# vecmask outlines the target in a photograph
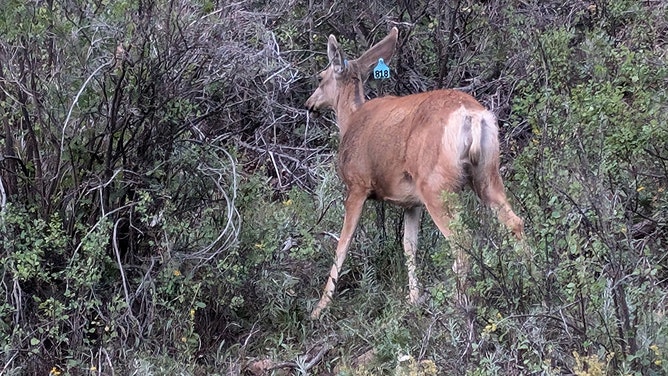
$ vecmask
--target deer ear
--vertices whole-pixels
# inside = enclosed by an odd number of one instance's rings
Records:
[[[363,78],[369,74],[370,69],[378,63],[378,59],[382,58],[387,63],[394,54],[398,37],[398,29],[394,26],[388,35],[382,40],[373,46],[357,59],[360,66],[364,70]]]
[[[330,35],[328,39],[328,43],[327,48],[328,56],[330,63],[334,68],[335,72],[340,74],[345,70],[346,66],[344,57],[343,52],[340,47],[334,35]]]

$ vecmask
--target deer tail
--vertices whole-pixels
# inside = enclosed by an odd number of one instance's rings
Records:
[[[481,148],[483,133],[483,126],[484,117],[474,113],[475,114],[470,114],[470,120],[471,142],[468,153],[469,159],[472,165],[477,165],[481,158]]]
[[[468,114],[467,118],[469,118],[471,143],[468,152],[469,161],[474,166],[486,163],[486,159],[493,158],[494,151],[498,152],[499,145],[497,136],[498,132],[497,120],[493,113],[486,111],[472,112]]]

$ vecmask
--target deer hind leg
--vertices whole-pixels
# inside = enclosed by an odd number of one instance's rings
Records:
[[[404,213],[404,234],[403,243],[406,260],[406,264],[408,276],[409,296],[409,301],[413,304],[417,304],[420,296],[419,283],[416,274],[416,256],[418,237],[419,228],[422,210],[421,206],[406,209]]]
[[[312,319],[317,319],[325,308],[329,305],[334,294],[335,286],[353,236],[359,220],[366,197],[365,193],[349,191],[345,204],[345,213],[343,226],[336,250],[335,259],[329,274],[328,280],[324,288],[322,297],[310,315]]]
[[[452,269],[455,274],[457,287],[458,299],[461,303],[462,298],[465,298],[465,292],[467,284],[467,279],[470,268],[470,264],[468,255],[462,246],[461,240],[465,238],[464,233],[454,237],[450,226],[450,222],[454,214],[456,204],[450,201],[443,194],[444,191],[433,191],[431,192],[425,192],[424,203],[427,210],[437,227],[444,236],[449,239],[455,260]]]
[[[455,274],[456,292],[455,300],[456,304],[466,312],[467,320],[467,325],[469,329],[469,346],[465,351],[465,354],[470,354],[470,344],[476,342],[477,335],[475,328],[475,309],[466,293],[468,286],[468,274],[470,270],[470,262],[466,249],[471,247],[471,239],[469,234],[458,231],[453,233],[450,227],[450,222],[453,217],[457,204],[453,201],[453,197],[446,197],[450,194],[443,195],[446,191],[435,191],[427,194],[424,198],[425,205],[431,217],[443,235],[450,240],[450,246],[453,251],[454,261],[452,269]]]
[[[523,220],[514,213],[507,199],[504,189],[502,179],[498,172],[498,168],[489,168],[488,178],[485,178],[485,174],[478,174],[474,175],[472,181],[474,190],[477,192],[482,201],[496,212],[498,219],[510,229],[518,240],[521,240],[523,236],[523,230],[524,224]]]

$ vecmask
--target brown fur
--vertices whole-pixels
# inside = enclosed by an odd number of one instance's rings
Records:
[[[507,201],[499,171],[499,153],[498,132],[495,116],[468,94],[453,90],[439,90],[401,97],[388,96],[363,102],[362,80],[380,57],[389,62],[396,44],[398,32],[394,27],[388,36],[356,60],[346,62],[334,36],[329,36],[328,53],[331,65],[321,73],[321,84],[305,104],[311,110],[334,109],[341,134],[338,165],[339,172],[348,190],[345,206],[346,212],[335,260],[322,298],[312,313],[312,317],[317,317],[331,299],[337,279],[365,200],[369,198],[385,200],[409,209],[405,216],[404,244],[409,272],[410,299],[417,302],[419,294],[414,271],[421,204],[424,205],[439,229],[447,238],[451,233],[449,223],[451,215],[443,201],[443,192],[457,192],[468,182],[484,203],[496,210],[500,220],[508,226],[518,239],[522,237],[523,220],[515,215]]]

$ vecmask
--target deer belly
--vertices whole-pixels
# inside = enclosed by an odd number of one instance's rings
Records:
[[[410,174],[404,172],[402,176],[395,176],[388,179],[376,179],[375,183],[372,188],[369,198],[386,201],[399,206],[410,207],[420,205],[422,202],[417,193],[415,184]]]

